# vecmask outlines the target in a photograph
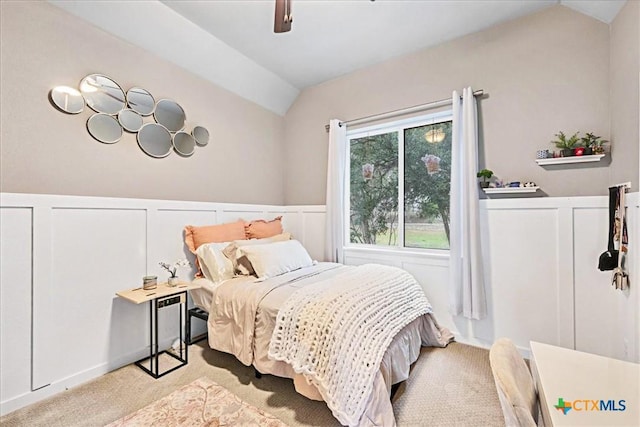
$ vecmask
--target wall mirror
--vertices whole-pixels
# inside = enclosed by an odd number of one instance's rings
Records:
[[[92,137],[101,142],[109,144],[115,143],[119,141],[122,135],[122,128],[116,119],[110,115],[102,113],[91,115],[87,122],[87,128]]]
[[[155,104],[155,100],[151,94],[144,89],[137,87],[133,87],[127,91],[126,96],[126,100],[130,108],[142,116],[148,116],[152,114],[154,110]]]
[[[122,109],[118,114],[118,120],[123,129],[129,132],[134,133],[139,131],[143,124],[143,118],[138,113],[131,109]]]
[[[56,109],[67,114],[78,114],[86,110],[91,114],[85,125],[91,136],[102,143],[111,144],[118,142],[122,137],[124,131],[135,134],[139,146],[147,155],[157,158],[166,157],[173,151],[184,157],[192,156],[196,146],[206,146],[210,138],[209,131],[203,126],[194,126],[190,133],[186,127],[186,115],[182,106],[170,99],[160,99],[157,103],[150,92],[138,86],[132,87],[125,92],[117,82],[102,74],[89,74],[80,81],[79,89],[66,86],[56,86],[49,91],[49,100]],[[145,116],[153,116],[155,123],[145,123]],[[89,111],[85,106],[96,112]]]
[[[187,132],[179,131],[173,137],[173,145],[175,150],[181,155],[186,156],[190,156],[194,153],[195,147],[195,140],[193,136]]]
[[[84,99],[79,91],[73,88],[66,86],[57,86],[50,91],[50,100],[54,105],[57,108],[61,111],[70,114],[77,114],[83,111],[85,106],[85,102]]]
[[[165,127],[159,124],[153,123],[147,123],[140,129],[137,135],[137,140],[140,147],[144,152],[150,156],[158,158],[166,157],[170,153],[172,146],[172,140],[171,135]]]
[[[192,131],[192,135],[194,138],[196,143],[200,146],[205,146],[208,144],[209,138],[209,133],[207,129],[201,126],[195,126]]]
[[[113,115],[116,114],[125,107],[125,95],[121,87],[114,81],[108,77],[98,74],[91,74],[82,79],[80,83],[80,90],[88,106],[97,112],[109,114]]]
[[[184,128],[186,117],[184,111],[180,105],[173,101],[168,99],[162,99],[157,102],[154,113],[154,117],[157,123],[162,125],[171,132],[176,132],[181,130]]]

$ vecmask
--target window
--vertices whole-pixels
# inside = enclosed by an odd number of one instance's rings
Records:
[[[347,204],[349,227],[349,243],[355,244],[428,249],[449,249],[449,206],[451,159],[451,111],[352,131],[347,134],[349,150],[349,181],[347,185]]]

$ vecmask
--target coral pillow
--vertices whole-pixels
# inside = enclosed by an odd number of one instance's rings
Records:
[[[197,226],[187,225],[184,230],[184,235],[185,243],[191,252],[197,255],[196,251],[201,245],[209,243],[221,243],[245,239],[245,224],[243,220],[239,220],[235,222],[216,225],[204,226]],[[197,270],[194,277],[203,277],[198,257],[196,257],[195,262]]]
[[[279,216],[271,221],[259,220],[255,220],[250,222],[245,225],[245,239],[258,239],[271,237],[283,233],[282,220],[281,222],[282,216]]]
[[[195,254],[198,247],[207,243],[219,243],[228,242],[236,240],[245,240],[245,232],[244,221],[239,220],[235,222],[216,225],[204,226],[197,226],[187,225],[184,230],[185,234],[185,242],[190,251]]]

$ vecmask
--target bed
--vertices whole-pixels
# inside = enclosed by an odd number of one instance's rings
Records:
[[[195,305],[207,312],[208,341],[211,348],[232,354],[243,364],[254,367],[258,373],[269,374],[292,379],[297,392],[311,399],[324,401],[340,424],[354,426],[394,426],[395,422],[390,399],[391,386],[408,379],[411,364],[419,357],[421,346],[446,346],[453,338],[452,333],[438,325],[422,288],[410,274],[398,268],[372,264],[355,266],[313,261],[303,245],[283,230],[281,216],[272,220],[236,221],[231,223],[185,227],[185,244],[196,257],[197,274],[205,277],[194,280],[201,288],[191,292]]]
[[[454,338],[448,330],[439,326],[430,311],[416,316],[405,325],[397,326],[398,331],[394,332],[389,342],[383,342],[377,346],[382,355],[378,368],[374,369],[371,386],[363,389],[365,394],[355,408],[340,408],[340,402],[348,388],[337,384],[337,396],[328,396],[326,383],[319,384],[306,372],[304,363],[290,363],[274,358],[272,338],[276,329],[282,326],[278,314],[287,307],[287,301],[309,289],[323,289],[333,283],[340,285],[346,278],[360,275],[359,267],[349,266],[333,263],[313,263],[304,267],[270,277],[260,279],[252,275],[243,275],[216,282],[203,278],[195,280],[201,288],[191,292],[195,305],[210,313],[207,324],[209,345],[214,349],[233,354],[245,365],[254,367],[258,372],[292,379],[297,392],[313,400],[325,400],[335,417],[344,425],[373,426],[391,426],[396,424],[390,400],[391,386],[408,379],[411,364],[419,357],[421,346],[445,346]],[[383,272],[398,273],[390,267],[384,267]],[[379,265],[369,273],[379,276]]]

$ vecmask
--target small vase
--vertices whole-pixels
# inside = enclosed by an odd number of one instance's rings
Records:
[[[168,280],[168,286],[173,287],[177,286],[179,283],[179,278],[177,277],[169,277]]]

